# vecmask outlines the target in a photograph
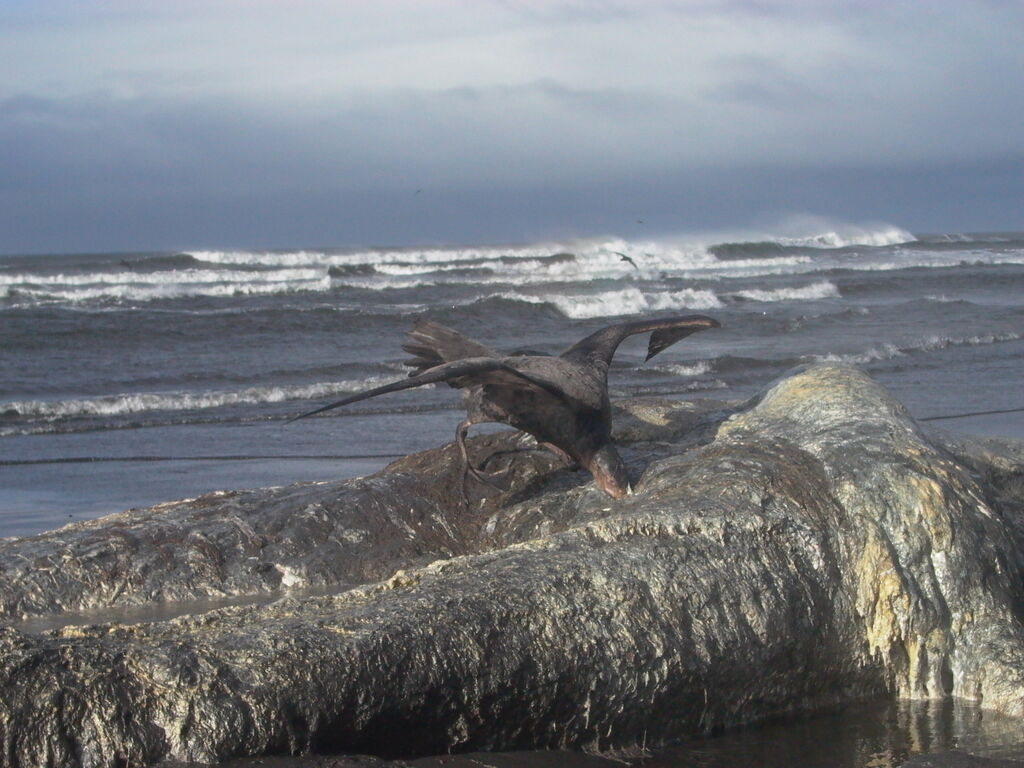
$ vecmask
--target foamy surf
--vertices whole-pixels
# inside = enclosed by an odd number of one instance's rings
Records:
[[[589,294],[561,294],[557,293],[534,295],[508,292],[493,295],[485,298],[499,298],[512,301],[536,304],[550,304],[567,318],[580,319],[603,317],[616,317],[660,310],[700,310],[719,307],[723,304],[712,291],[687,289],[679,291],[665,291],[645,292],[633,287],[623,289]]]
[[[244,270],[221,270],[181,269],[153,272],[92,272],[81,274],[68,274],[60,273],[52,275],[25,273],[0,274],[0,286],[61,286],[66,287],[83,286],[132,285],[178,285],[249,282],[284,283],[296,281],[320,280],[325,274],[322,269],[307,268],[303,269],[280,269],[260,271]]]
[[[786,287],[769,290],[751,289],[736,292],[730,295],[748,300],[762,302],[795,301],[812,301],[830,298],[836,298],[841,295],[836,285],[828,281],[821,281],[809,285],[796,287]]]
[[[823,248],[846,248],[858,246],[881,247],[913,242],[917,238],[910,232],[899,227],[889,226],[874,230],[857,228],[848,229],[844,232],[832,230],[822,232],[812,235],[800,237],[778,237],[776,241],[783,245]]]
[[[816,362],[830,362],[849,363],[862,365],[873,362],[886,360],[922,352],[927,352],[962,346],[983,346],[1022,340],[1024,334],[1016,332],[993,333],[970,336],[951,336],[931,335],[921,338],[913,343],[900,345],[892,344],[875,345],[861,352],[843,354],[835,353],[820,355],[813,355],[808,358]]]
[[[690,378],[709,374],[713,369],[713,365],[711,361],[701,361],[689,364],[665,363],[646,367],[651,370],[685,378]]]
[[[38,303],[50,303],[57,302],[73,304],[87,302],[114,301],[150,302],[160,300],[200,297],[210,298],[240,296],[275,295],[307,291],[325,292],[331,288],[330,277],[324,276],[311,279],[268,281],[243,281],[224,283],[189,283],[173,282],[145,285],[129,284],[96,286],[61,289],[56,288],[44,289],[25,287],[13,288],[7,285],[5,296],[13,299]]]
[[[101,397],[50,401],[44,400],[0,402],[0,416],[7,418],[24,418],[36,420],[49,420],[90,416],[118,416],[159,411],[190,411],[210,409],[232,405],[256,405],[298,400],[312,400],[360,391],[400,380],[402,376],[372,376],[357,380],[320,382],[312,384],[288,386],[252,387],[236,390],[219,390],[192,392],[126,393]]]
[[[180,299],[261,296],[314,293],[335,301],[352,289],[382,294],[381,303],[390,303],[388,292],[438,289],[456,292],[471,286],[518,289],[535,297],[548,285],[549,301],[568,317],[617,316],[684,307],[689,300],[679,298],[680,291],[705,289],[696,283],[751,280],[782,275],[811,276],[838,271],[892,271],[914,268],[950,268],[965,264],[1020,264],[1024,257],[1018,248],[978,248],[978,241],[965,242],[962,252],[944,240],[942,248],[928,250],[926,242],[903,248],[914,237],[902,228],[886,225],[873,228],[822,224],[799,235],[748,233],[735,241],[693,238],[629,241],[617,237],[511,246],[375,249],[341,252],[309,250],[283,251],[229,251],[195,250],[187,254],[110,262],[110,272],[97,269],[94,261],[87,272],[36,273],[25,269],[0,274],[0,308],[51,305],[77,306],[169,302]],[[830,281],[816,280],[813,288],[797,286],[790,290],[755,285],[719,295],[754,301],[811,301],[837,297]],[[614,284],[617,290],[581,298],[573,286],[599,282]],[[720,305],[707,297],[694,299],[694,307],[712,308]],[[451,303],[465,303],[461,295]]]

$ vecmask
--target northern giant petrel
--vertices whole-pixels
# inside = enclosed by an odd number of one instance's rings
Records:
[[[468,428],[474,423],[495,422],[507,424],[533,435],[538,441],[589,470],[600,488],[611,497],[621,498],[631,490],[626,468],[611,441],[611,415],[607,384],[608,367],[618,346],[628,336],[651,332],[646,360],[690,334],[720,325],[713,318],[697,315],[626,322],[602,328],[568,348],[558,357],[528,354],[500,355],[483,345],[437,323],[421,320],[410,332],[404,349],[415,357],[406,364],[414,369],[409,378],[359,393],[296,417],[302,418],[390,392],[441,382],[462,389],[469,417],[458,425],[456,437],[467,470],[483,480],[469,464],[464,441]]]

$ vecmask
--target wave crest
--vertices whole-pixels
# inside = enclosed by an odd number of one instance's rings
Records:
[[[840,293],[836,285],[828,281],[820,281],[809,285],[798,287],[787,287],[771,290],[751,289],[739,291],[731,295],[741,298],[761,302],[794,301],[805,301],[839,297]]]
[[[817,362],[840,362],[860,364],[889,359],[919,352],[935,351],[950,347],[990,345],[1004,342],[1021,340],[1024,336],[1021,332],[1007,332],[967,337],[950,337],[935,335],[927,336],[914,343],[903,346],[892,344],[882,344],[858,353],[815,355],[809,358]]]
[[[19,401],[0,403],[0,415],[6,418],[24,418],[48,420],[73,417],[94,416],[114,416],[155,411],[183,411],[200,410],[240,404],[248,405],[323,398],[345,393],[355,392],[393,382],[404,377],[378,375],[357,380],[322,382],[306,385],[255,387],[238,390],[216,390],[203,392],[127,393],[101,397],[54,401]]]
[[[532,295],[505,292],[489,297],[536,304],[542,303],[552,305],[564,316],[573,319],[585,319],[601,317],[611,317],[663,310],[706,309],[721,307],[722,303],[712,291],[691,289],[676,291],[644,292],[634,286],[623,289],[592,294],[554,294]]]

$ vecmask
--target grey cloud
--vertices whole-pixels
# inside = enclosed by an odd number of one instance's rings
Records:
[[[840,9],[818,2],[535,2],[472,6],[473,19],[450,29],[436,22],[450,38],[423,37],[422,45],[394,54],[406,67],[401,78],[376,77],[393,52],[374,47],[390,41],[388,30],[364,19],[355,45],[370,58],[331,57],[333,29],[325,28],[306,56],[296,27],[286,48],[264,62],[259,43],[274,36],[211,47],[232,30],[227,21],[204,15],[202,43],[175,49],[158,24],[143,39],[167,43],[150,56],[124,55],[76,78],[75,59],[54,45],[46,49],[55,86],[19,59],[6,67],[7,97],[0,101],[0,251],[154,245],[343,243],[526,238],[554,234],[628,233],[638,218],[664,230],[738,223],[766,211],[809,211],[842,217],[890,220],[904,227],[940,228],[947,214],[953,228],[1017,227],[1011,205],[1024,183],[1005,169],[1021,170],[1024,79],[1023,10],[1013,4],[980,3],[971,24],[956,26],[960,6],[941,0],[922,14],[918,4],[849,4]],[[526,19],[511,35],[495,37],[487,21]],[[97,26],[94,43],[115,46],[127,32]],[[450,53],[449,41],[474,62],[497,64],[481,74]],[[687,36],[698,20],[719,37]],[[417,43],[413,24],[401,29],[402,43]],[[184,14],[178,32],[200,23]],[[338,22],[337,3],[300,6],[329,8]],[[262,87],[261,74],[275,79],[275,87]],[[151,24],[145,12],[132,23]]]
[[[598,112],[605,112],[610,115],[627,110],[634,111],[650,111],[666,107],[666,100],[658,94],[633,91],[617,88],[585,88],[573,87],[549,78],[542,78],[521,84],[480,87],[465,86],[457,88],[445,89],[427,97],[442,100],[450,98],[471,102],[477,105],[490,102],[511,106],[525,106],[525,102],[538,97],[569,108]]]
[[[750,54],[745,56],[724,57],[717,60],[716,64],[722,75],[723,81],[702,93],[712,101],[736,102],[770,110],[811,110],[834,103],[834,99],[820,88],[797,75],[781,64],[763,55]]]

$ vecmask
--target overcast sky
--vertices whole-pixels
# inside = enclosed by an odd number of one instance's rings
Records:
[[[0,253],[105,250],[503,242],[606,234],[635,237],[759,226],[804,213],[853,223],[886,222],[916,231],[1024,229],[1024,3],[1014,0],[901,0],[852,2],[743,0],[312,0],[0,0]]]

